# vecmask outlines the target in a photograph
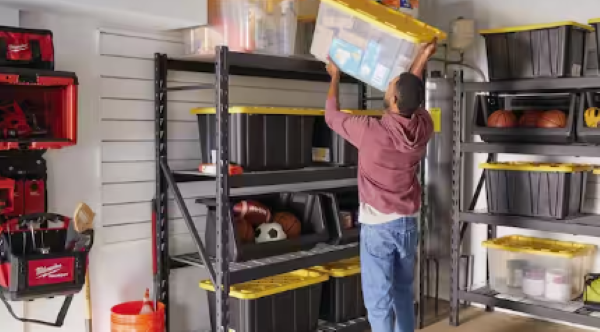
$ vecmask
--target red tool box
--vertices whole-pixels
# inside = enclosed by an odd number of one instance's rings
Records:
[[[76,144],[77,138],[77,89],[78,81],[75,73],[41,70],[0,67],[0,150],[19,149],[55,149]]]
[[[46,212],[47,203],[46,190],[46,161],[42,158],[43,151],[36,150],[34,151],[0,151],[0,216],[13,217],[30,214],[41,213]],[[13,186],[12,190],[9,189],[11,182]]]
[[[80,234],[71,229],[70,219],[61,215],[45,213],[22,216],[18,218],[9,219],[0,224],[0,299],[14,318],[24,322],[35,323],[50,326],[61,326],[74,294],[79,293],[84,285],[88,262],[88,255],[93,243],[93,229]],[[65,296],[65,300],[55,323],[21,318],[16,315],[8,301],[21,301],[52,297]],[[70,234],[78,234],[71,239]]]
[[[0,67],[13,67],[30,68],[54,70],[54,58],[53,35],[50,30],[28,29],[16,27],[0,26]]]

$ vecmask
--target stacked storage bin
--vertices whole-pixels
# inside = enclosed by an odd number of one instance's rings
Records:
[[[345,322],[366,316],[366,311],[364,304],[361,283],[361,270],[359,257],[349,259],[340,261],[322,266],[314,267],[310,269],[318,271],[329,276],[329,280],[323,284],[323,291],[321,304],[320,317],[327,322],[336,323]]]
[[[487,163],[481,165],[485,172],[488,209],[490,213],[562,219],[579,214],[585,197],[587,176],[592,169],[589,165],[531,163],[508,162],[506,163]]]
[[[490,80],[499,80],[544,77],[580,77],[583,73],[587,39],[588,33],[594,29],[590,26],[573,22],[558,22],[554,23],[512,27],[479,31],[485,39],[487,52],[489,76]]]
[[[305,332],[313,332],[317,330],[323,283],[327,281],[329,277],[325,274],[310,270],[299,270],[288,273],[248,282],[231,286],[229,302],[230,314],[230,329],[237,332],[280,332],[284,331]],[[211,317],[215,317],[215,300],[214,287],[210,281],[202,281],[199,286],[209,292],[209,308]],[[214,322],[211,321],[212,330],[216,331]]]
[[[310,54],[325,62],[330,56],[343,72],[354,77],[384,92],[392,78],[409,70],[416,56],[421,43],[430,42],[433,38],[444,39],[447,35],[439,30],[423,23],[406,14],[387,8],[375,1],[327,0],[322,0],[320,6]]]
[[[592,245],[520,236],[514,235],[483,242],[483,246],[488,249],[488,257],[490,264],[490,286],[494,291],[515,296],[524,296],[539,300],[564,303],[582,294],[584,286],[584,276],[592,270],[596,247]]]
[[[304,168],[310,165],[312,161],[312,142],[315,117],[323,115],[323,110],[263,107],[230,107],[230,159],[232,163],[242,166],[245,171],[267,171]],[[191,110],[191,113],[197,115],[201,146],[201,157],[203,163],[213,163],[216,158],[216,115],[215,108],[199,108]]]

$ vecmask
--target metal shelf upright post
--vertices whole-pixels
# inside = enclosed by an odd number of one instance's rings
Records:
[[[575,324],[600,328],[600,318],[595,317],[585,308],[581,302],[573,301],[562,305],[530,300],[526,301],[495,292],[487,286],[475,290],[459,285],[460,271],[461,243],[470,224],[487,224],[487,239],[495,238],[497,226],[528,229],[576,235],[600,236],[600,216],[583,214],[570,217],[564,220],[551,220],[543,218],[495,215],[476,211],[475,205],[483,189],[485,175],[481,175],[472,196],[465,192],[462,182],[465,176],[464,165],[464,155],[479,153],[487,154],[487,162],[496,161],[498,155],[503,153],[529,155],[596,157],[600,157],[600,150],[597,146],[574,143],[561,145],[539,144],[514,144],[473,142],[471,133],[466,131],[466,97],[471,94],[484,92],[493,94],[508,93],[557,93],[571,92],[580,93],[591,90],[600,90],[600,77],[562,78],[546,78],[479,83],[475,82],[463,82],[462,78],[457,76],[453,114],[452,200],[451,271],[450,312],[450,324],[457,327],[460,323],[459,314],[461,301],[471,302],[485,305],[487,310],[491,311],[496,307]],[[466,198],[471,198],[468,207],[464,204]],[[486,281],[489,281],[489,268]]]

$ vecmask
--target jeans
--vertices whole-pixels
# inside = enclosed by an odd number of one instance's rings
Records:
[[[363,296],[372,332],[414,332],[415,319],[414,310],[414,293],[413,286],[415,259],[417,249],[418,235],[417,219],[413,217],[405,217],[383,224],[371,225],[361,224],[361,244],[360,252]]]

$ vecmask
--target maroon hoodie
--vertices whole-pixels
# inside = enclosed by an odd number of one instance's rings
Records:
[[[330,128],[359,149],[358,184],[360,201],[371,206],[380,212],[388,214],[395,213],[402,215],[412,215],[419,211],[421,198],[421,189],[418,177],[418,171],[419,163],[425,155],[427,144],[433,132],[433,122],[428,112],[423,109],[417,110],[410,119],[387,111],[380,119],[363,116],[354,116],[338,111],[335,98],[329,98],[326,103],[325,119]]]

